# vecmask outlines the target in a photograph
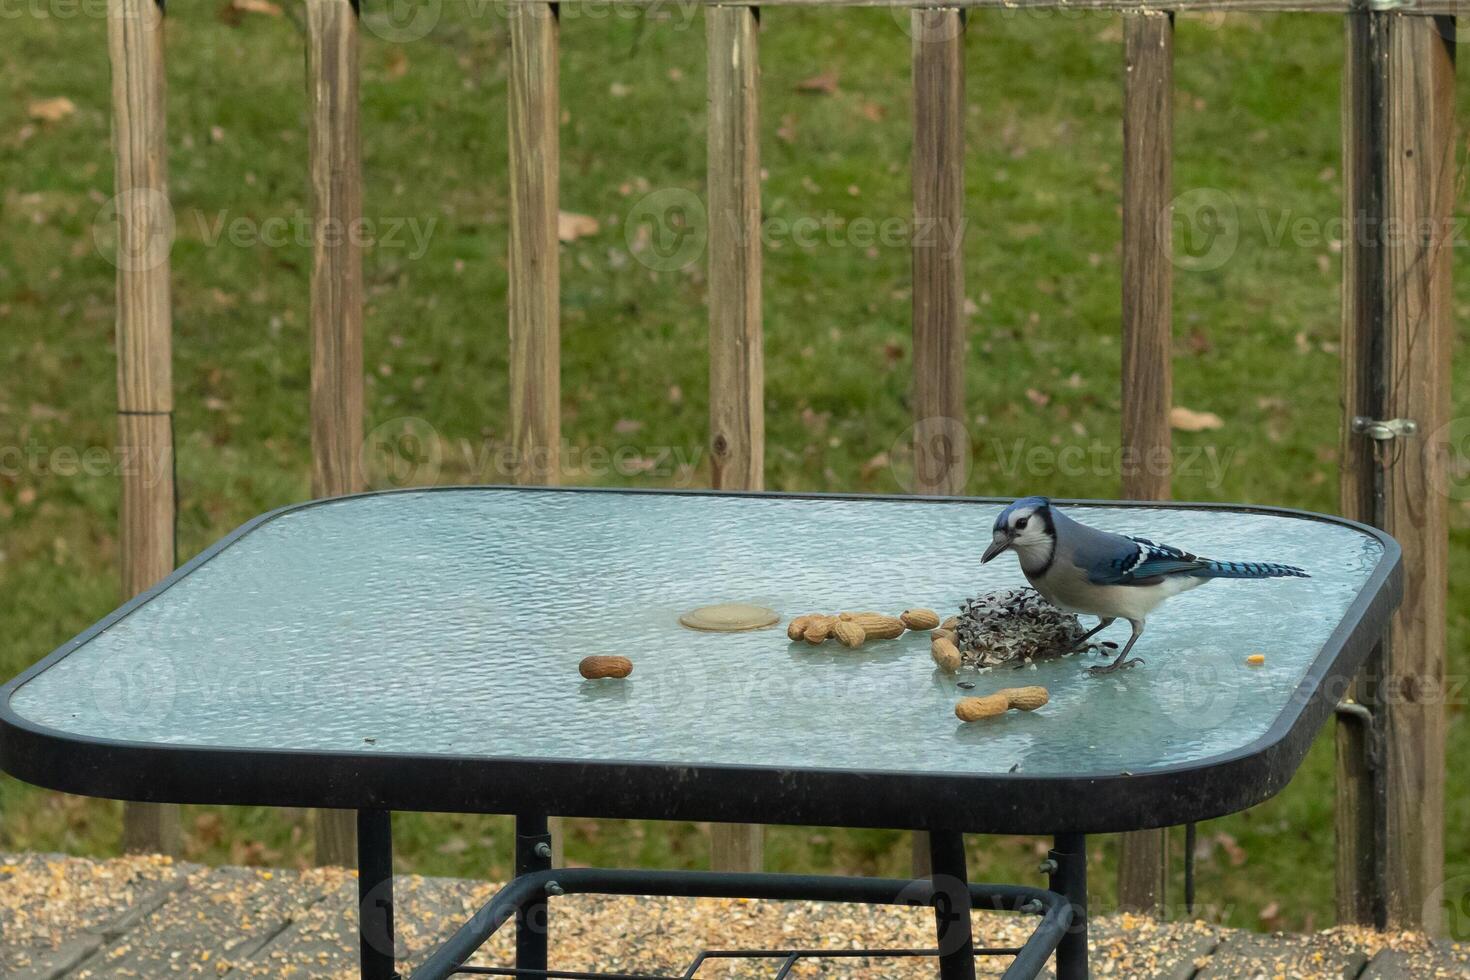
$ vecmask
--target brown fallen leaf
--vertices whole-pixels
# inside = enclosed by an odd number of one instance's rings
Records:
[[[838,76],[836,71],[830,69],[821,73],[798,82],[796,90],[800,92],[814,94],[833,95],[838,91]]]
[[[401,48],[393,48],[388,56],[385,71],[386,78],[397,79],[404,77],[409,69],[409,60]]]
[[[875,474],[891,466],[891,456],[886,452],[879,452],[864,463],[860,469],[860,474],[863,479],[869,479]]]
[[[590,216],[563,211],[558,211],[558,240],[564,243],[573,242],[581,238],[597,234],[600,229],[600,224],[596,219]]]
[[[271,0],[228,0],[217,10],[217,19],[231,26],[238,26],[247,14],[254,14],[275,17],[282,17],[283,11],[279,5]]]
[[[1211,412],[1199,412],[1184,407],[1176,406],[1171,408],[1169,417],[1171,428],[1186,432],[1195,432],[1211,430],[1222,428],[1224,423],[1219,416]]]
[[[35,100],[28,105],[28,114],[31,119],[47,122],[58,122],[73,114],[76,108],[72,100],[63,96],[51,98]]]
[[[1214,836],[1214,843],[1218,844],[1226,853],[1231,867],[1239,867],[1245,864],[1247,859],[1247,853],[1234,836],[1221,831]]]
[[[280,17],[283,13],[282,7],[270,0],[231,0],[231,5],[235,10],[245,13],[251,13],[275,17]]]

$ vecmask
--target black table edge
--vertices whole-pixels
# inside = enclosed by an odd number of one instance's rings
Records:
[[[524,758],[324,752],[143,743],[82,736],[31,722],[14,712],[10,701],[18,688],[264,523],[305,508],[388,494],[503,490],[511,492],[596,493],[892,501],[995,506],[1009,499],[841,494],[726,493],[694,490],[445,486],[375,492],[289,505],[251,520],[0,688],[0,769],[33,784],[69,793],[150,802],[496,813],[517,812],[532,800],[538,810],[558,815],[928,829],[961,828],[975,832],[1030,834],[1119,832],[1215,818],[1255,805],[1283,788],[1382,634],[1402,596],[1401,551],[1391,535],[1349,519],[1286,508],[1230,504],[1057,499],[1059,505],[1218,510],[1324,521],[1353,529],[1380,541],[1383,555],[1310,666],[1289,703],[1264,735],[1245,747],[1190,764],[1138,771],[1048,775],[805,769],[719,764],[700,765],[616,761],[547,761]],[[555,720],[527,718],[527,725]]]

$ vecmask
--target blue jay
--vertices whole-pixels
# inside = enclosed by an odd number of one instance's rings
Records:
[[[1044,598],[1065,611],[1100,616],[1100,623],[1077,642],[1078,647],[1120,617],[1129,620],[1133,634],[1116,659],[1105,666],[1091,668],[1090,673],[1100,675],[1143,662],[1126,658],[1143,631],[1147,615],[1166,599],[1216,578],[1310,577],[1299,567],[1273,563],[1215,561],[1145,539],[1096,530],[1069,518],[1043,497],[1032,496],[1017,500],[1002,511],[994,523],[992,541],[981,558],[983,564],[1007,550],[1015,551],[1027,580]]]

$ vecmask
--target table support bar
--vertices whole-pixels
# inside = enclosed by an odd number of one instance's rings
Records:
[[[930,835],[930,862],[933,887],[932,902],[934,907],[941,979],[946,980],[975,980],[970,896],[963,833],[950,831],[932,831]]]
[[[1050,855],[1052,870],[1048,881],[1051,892],[1064,896],[1070,907],[1070,924],[1065,935],[1057,947],[1057,980],[1088,980],[1089,974],[1088,960],[1086,838],[1081,834],[1064,834],[1056,836]]]
[[[391,812],[382,810],[358,810],[357,816],[360,946],[360,967],[363,980],[398,980],[395,962],[395,946],[393,908]]]
[[[824,901],[924,907],[934,905],[933,884],[928,879],[910,880],[760,873],[734,873],[629,869],[561,868],[519,875],[509,883],[413,972],[410,980],[444,980],[454,974],[494,932],[526,908],[546,901],[548,893],[661,896],[691,898],[746,898],[785,901]],[[1041,915],[1038,926],[1002,976],[1004,980],[1022,980],[1039,976],[1055,948],[1067,936],[1073,907],[1062,895],[1044,889],[1011,885],[970,884],[967,888],[970,907]],[[539,975],[562,976],[557,970],[542,970]]]
[[[548,951],[549,910],[545,893],[540,893],[518,911],[516,926],[516,965],[520,976],[545,977],[549,962]],[[552,853],[548,817],[543,814],[518,814],[515,823],[515,870],[518,877],[550,870]]]

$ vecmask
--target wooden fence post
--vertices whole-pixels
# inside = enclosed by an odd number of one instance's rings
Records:
[[[1381,128],[1375,65],[1380,34],[1379,15],[1364,12],[1347,15],[1341,98],[1345,233],[1342,276],[1341,404],[1345,413],[1340,438],[1340,506],[1344,515],[1376,524],[1382,521],[1374,443],[1351,430],[1351,417],[1355,414],[1383,417],[1382,399],[1376,396],[1379,370],[1371,351],[1378,324],[1381,249],[1371,248],[1361,232],[1352,231],[1356,214],[1381,216],[1381,190],[1374,161],[1378,148],[1369,135]],[[1384,815],[1376,812],[1375,774],[1368,761],[1368,749],[1377,732],[1348,716],[1336,725],[1336,911],[1338,923],[1387,924],[1381,893],[1381,860],[1375,843]],[[1375,702],[1373,679],[1382,674],[1383,648],[1378,646],[1346,697],[1366,706]]]
[[[313,261],[310,286],[310,320],[312,336],[311,380],[312,492],[318,498],[361,491],[364,480],[360,465],[364,408],[362,309],[363,302],[362,259],[358,229],[362,218],[357,11],[351,0],[306,0],[310,192],[313,212]],[[323,865],[356,866],[356,819],[351,811],[318,810],[315,825],[315,861]]]
[[[910,15],[914,141],[911,168],[914,221],[912,232],[913,433],[913,492],[949,495],[963,493],[969,453],[964,392],[966,326],[964,310],[964,235],[966,226],[964,192],[965,69],[964,60],[965,16],[960,8],[915,8]],[[931,873],[928,833],[917,832],[912,835],[911,869],[917,878]]]
[[[510,56],[508,86],[508,156],[510,207],[508,306],[510,411],[511,442],[515,452],[511,480],[518,485],[560,485],[560,337],[558,216],[559,212],[559,10],[555,3],[515,3],[509,9]],[[548,817],[553,866],[564,867],[564,824],[558,817]]]
[[[560,484],[559,242],[557,232],[559,201],[559,24],[556,4],[515,3],[510,6],[509,123],[510,230],[509,253],[510,421],[515,457],[514,483],[535,485]]]
[[[759,11],[755,7],[714,5],[706,11],[708,78],[708,124],[707,169],[709,292],[710,428],[711,482],[716,489],[763,490],[764,446],[760,145],[759,140]],[[759,825],[716,824],[710,826],[711,868],[728,871],[758,871],[763,865],[763,828]]]
[[[1374,715],[1369,733],[1338,728],[1338,913],[1345,920],[1379,919],[1395,928],[1441,929],[1442,910],[1434,895],[1443,880],[1445,734],[1444,703],[1448,541],[1447,429],[1450,421],[1451,259],[1455,165],[1453,20],[1365,11],[1347,15],[1343,119],[1346,237],[1344,254],[1342,506],[1346,515],[1377,524],[1394,535],[1403,548],[1405,597],[1378,652],[1351,694]],[[1413,420],[1414,430],[1376,441],[1352,420]],[[1378,768],[1364,765],[1364,734],[1378,743]]]
[[[171,375],[170,251],[174,221],[168,197],[163,15],[155,0],[108,0],[109,57],[111,61],[116,220],[118,225],[116,342],[118,363],[118,458],[132,463],[121,467],[120,538],[122,588],[128,598],[146,590],[171,573],[175,564],[175,497]],[[177,854],[180,846],[179,807],[169,805],[129,803],[125,805],[123,841],[126,851]]]
[[[1124,14],[1123,214],[1122,443],[1124,451],[1123,494],[1128,499],[1167,499],[1171,496],[1172,304],[1171,203],[1172,196],[1173,16],[1165,12],[1130,12]],[[1118,894],[1120,909],[1158,914],[1165,912],[1168,874],[1168,830],[1160,829],[1122,834],[1120,840]]]

